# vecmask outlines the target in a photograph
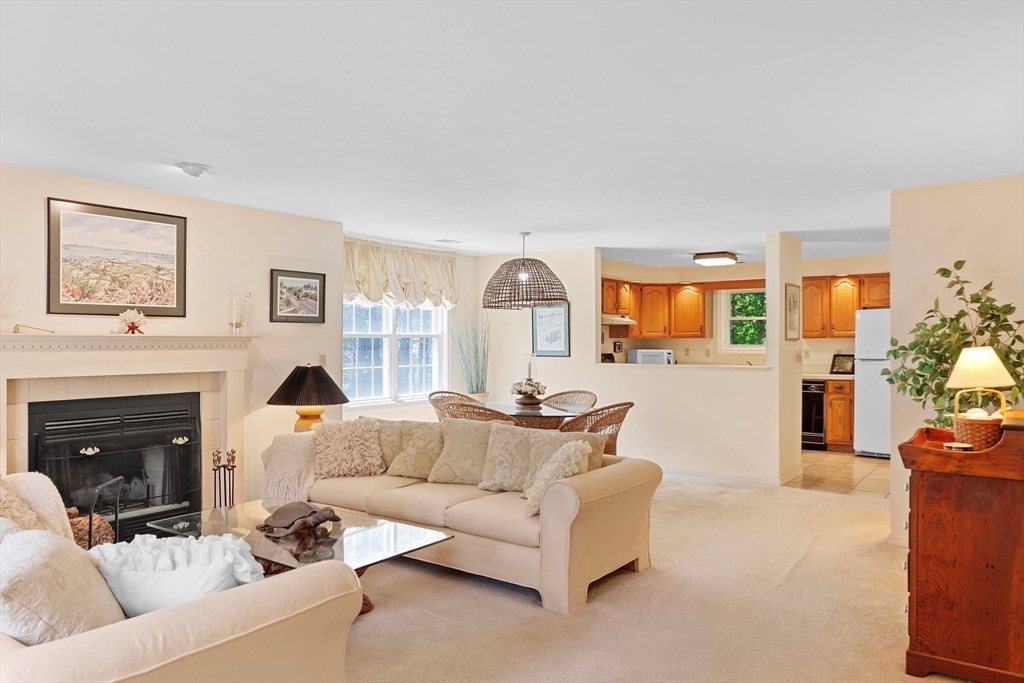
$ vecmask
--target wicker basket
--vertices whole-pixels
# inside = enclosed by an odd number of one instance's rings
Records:
[[[1002,416],[986,419],[968,419],[957,415],[953,419],[953,429],[956,441],[971,444],[975,451],[985,450],[992,447],[1002,439]]]

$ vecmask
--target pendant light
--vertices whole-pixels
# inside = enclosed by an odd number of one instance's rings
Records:
[[[523,243],[523,256],[507,261],[501,265],[490,279],[484,291],[482,302],[482,308],[516,310],[543,305],[554,305],[568,302],[567,292],[560,280],[542,260],[525,257],[525,240],[530,232],[521,232]]]

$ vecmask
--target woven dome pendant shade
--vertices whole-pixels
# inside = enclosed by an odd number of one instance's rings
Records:
[[[523,238],[523,256],[507,261],[501,265],[490,279],[483,294],[482,303],[483,308],[496,309],[517,310],[536,306],[568,303],[567,293],[561,281],[544,262],[538,259],[525,257],[525,237],[531,233],[519,233]]]

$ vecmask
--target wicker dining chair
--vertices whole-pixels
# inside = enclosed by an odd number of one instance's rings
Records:
[[[624,402],[607,406],[586,412],[576,417],[566,420],[560,428],[561,432],[582,432],[607,434],[609,437],[605,447],[604,453],[610,455],[616,455],[617,436],[627,413],[635,404],[631,402]]]
[[[542,401],[542,404],[550,407],[580,413],[590,410],[596,405],[597,399],[597,395],[592,392],[584,390],[570,390],[552,394]]]
[[[480,421],[497,421],[506,422],[518,426],[518,421],[512,416],[476,403],[455,403],[439,406],[434,406],[440,420],[449,419],[462,419]]]
[[[438,419],[444,419],[440,409],[445,406],[453,404],[462,404],[479,405],[479,401],[467,395],[451,391],[435,391],[428,395],[428,400],[435,410]]]

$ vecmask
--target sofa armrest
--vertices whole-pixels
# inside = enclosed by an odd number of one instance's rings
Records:
[[[343,681],[347,631],[361,608],[361,588],[353,570],[340,561],[325,561],[186,603],[126,620],[68,638],[30,647],[5,649],[0,668],[0,681]]]
[[[654,493],[662,479],[662,469],[651,461],[625,458],[608,464],[600,469],[552,483],[544,493],[541,510],[541,592],[545,607],[564,612],[574,611],[585,604],[589,583],[631,562],[638,572],[650,565],[649,548],[650,508]]]

